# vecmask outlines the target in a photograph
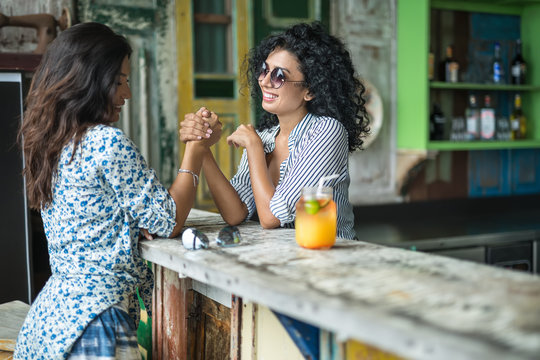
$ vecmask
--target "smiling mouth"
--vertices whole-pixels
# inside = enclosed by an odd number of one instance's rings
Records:
[[[279,96],[272,94],[271,94],[263,91],[263,99],[266,100],[270,100],[268,101],[274,100]]]

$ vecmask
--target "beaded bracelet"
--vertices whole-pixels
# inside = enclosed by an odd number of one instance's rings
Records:
[[[178,169],[178,173],[188,173],[192,175],[193,177],[194,188],[195,187],[197,187],[199,180],[199,176],[192,171],[191,170],[183,169]]]

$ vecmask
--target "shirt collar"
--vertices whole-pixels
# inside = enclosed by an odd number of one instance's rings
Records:
[[[294,146],[298,139],[302,138],[303,135],[309,126],[309,124],[313,121],[314,117],[311,113],[307,113],[303,119],[294,127],[289,136],[288,140],[288,144],[289,152],[293,151]]]
[[[267,132],[268,136],[264,137],[268,140],[264,141],[263,139],[263,143],[264,151],[267,154],[273,152],[275,148],[275,138],[280,129],[279,123],[273,127],[268,129]]]
[[[290,153],[293,150],[298,138],[300,139],[309,126],[309,125],[315,118],[312,113],[308,113],[293,129],[289,135],[288,140],[288,148]],[[270,153],[274,151],[275,147],[275,138],[280,130],[279,124],[278,124],[268,130],[268,140],[270,141],[264,142],[263,140],[264,149],[265,153]]]

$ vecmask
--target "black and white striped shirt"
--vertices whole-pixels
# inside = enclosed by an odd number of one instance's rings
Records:
[[[348,135],[344,126],[334,118],[318,116],[308,113],[305,117],[293,130],[289,136],[288,141],[289,156],[280,166],[280,178],[274,194],[270,202],[270,209],[274,216],[279,219],[282,227],[293,228],[296,213],[295,206],[300,197],[302,188],[310,186],[316,186],[322,177],[339,173],[339,177],[329,181],[324,185],[334,187],[334,200],[337,206],[337,236],[349,239],[355,238],[353,210],[348,198],[348,189],[350,182],[348,166]],[[248,208],[248,219],[255,213],[256,207],[250,179],[247,153],[245,148],[237,172],[230,182]],[[270,129],[266,129],[258,133],[263,143],[265,154],[271,153],[275,147],[275,138],[280,128],[276,125]]]

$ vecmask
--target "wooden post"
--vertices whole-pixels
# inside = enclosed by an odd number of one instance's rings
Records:
[[[155,264],[154,272],[155,276],[154,301],[153,306],[154,318],[152,322],[153,332],[153,359],[169,359],[188,360],[189,348],[189,334],[188,319],[190,312],[190,307],[193,300],[193,292],[191,291],[191,279],[187,278],[180,279],[178,273]]]
[[[231,360],[239,360],[241,357],[241,341],[242,309],[243,305],[242,298],[237,296],[233,294],[231,304],[231,341],[230,356]]]

